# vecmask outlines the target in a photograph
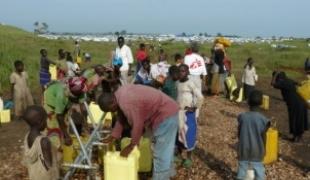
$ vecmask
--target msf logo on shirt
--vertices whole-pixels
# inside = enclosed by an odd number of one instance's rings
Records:
[[[202,62],[197,59],[194,60],[196,61],[193,61],[190,65],[190,69],[194,69],[198,68],[202,66]]]

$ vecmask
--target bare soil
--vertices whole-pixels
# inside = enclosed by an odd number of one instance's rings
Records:
[[[194,163],[192,169],[185,169],[179,166],[176,180],[205,180],[210,179],[214,180],[221,179],[235,179],[237,168],[237,156],[236,152],[237,136],[237,124],[236,117],[241,112],[247,111],[247,107],[246,103],[236,104],[228,101],[221,97],[206,97],[205,103],[203,107],[200,119],[206,124],[199,126],[199,130],[197,147],[194,152]],[[280,95],[279,91],[275,90],[268,86],[268,80],[259,84],[260,89],[270,96],[270,110],[266,111],[262,111],[268,118],[275,117],[277,124],[277,128],[280,133],[279,149],[280,149],[278,161],[270,165],[266,165],[267,179],[274,180],[287,180],[285,179],[303,180],[310,179],[310,133],[306,131],[302,142],[298,143],[292,143],[287,140],[288,135],[288,120],[286,107]],[[11,123],[3,124],[0,128],[0,180],[12,180],[27,179],[27,171],[21,164],[22,154],[23,140],[28,128],[24,122],[20,121],[12,121]]]

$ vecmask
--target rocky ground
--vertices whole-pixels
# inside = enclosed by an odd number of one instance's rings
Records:
[[[194,152],[194,163],[191,169],[178,168],[177,180],[181,180],[234,179],[237,169],[236,151],[237,137],[237,123],[236,118],[239,113],[247,110],[246,103],[236,104],[228,101],[220,97],[207,97],[200,118],[204,121],[204,125],[199,125],[198,145]],[[266,166],[267,179],[276,180],[284,180],[288,179],[297,180],[310,179],[310,132],[305,133],[304,140],[299,143],[292,143],[286,140],[288,135],[287,130],[287,115],[286,108],[280,97],[278,92],[274,91],[270,91],[271,102],[269,111],[262,111],[269,118],[273,117],[277,122],[277,127],[280,131],[279,154],[279,160],[272,164]],[[24,136],[27,131],[27,126],[24,122],[14,121],[8,124],[3,124],[0,128],[0,179],[14,180],[27,179],[27,174],[26,169],[21,165],[21,160],[23,141]]]

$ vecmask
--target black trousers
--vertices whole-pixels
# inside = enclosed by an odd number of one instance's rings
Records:
[[[249,85],[244,83],[243,87],[244,85],[244,93],[245,99],[248,99],[252,91],[255,90],[255,86]]]

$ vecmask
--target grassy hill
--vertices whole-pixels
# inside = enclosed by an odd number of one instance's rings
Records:
[[[0,76],[1,74],[0,82],[0,86],[3,92],[7,92],[9,89],[9,75],[14,69],[13,62],[18,59],[23,61],[25,65],[25,68],[28,73],[30,77],[30,84],[33,89],[39,88],[39,83],[38,76],[40,55],[39,52],[41,48],[46,48],[48,51],[48,55],[50,59],[55,60],[57,59],[57,52],[60,47],[68,51],[73,51],[74,47],[74,43],[73,40],[50,40],[43,38],[38,37],[34,34],[14,27],[0,25]],[[86,43],[82,42],[81,47],[83,52],[90,52],[93,57],[94,63],[102,63],[106,62],[108,57],[110,56],[109,53],[115,46],[111,43],[89,42]]]
[[[38,37],[32,33],[10,26],[0,25],[0,91],[7,92],[9,91],[9,76],[13,69],[13,62],[18,59],[23,60],[26,70],[29,74],[30,78],[30,85],[32,90],[34,91],[39,88],[39,82],[38,77],[40,53],[39,52],[41,48],[47,48],[50,59],[54,60],[57,59],[57,52],[60,47],[68,51],[73,51],[74,47],[73,40],[50,40]],[[242,68],[246,60],[250,56],[254,58],[258,72],[260,77],[269,77],[273,69],[280,68],[287,70],[290,76],[297,78],[301,77],[303,75],[299,72],[303,67],[304,59],[310,55],[310,49],[307,45],[307,41],[302,40],[298,41],[287,41],[283,44],[293,45],[298,48],[281,50],[271,48],[269,44],[265,43],[258,44],[254,43],[238,44],[233,44],[228,50],[228,54],[233,62],[233,69],[238,75],[242,70]],[[115,48],[115,43],[95,42],[81,42],[81,46],[82,52],[90,52],[93,58],[93,63],[106,63],[110,56],[110,51]],[[168,53],[168,57],[171,62],[173,62],[173,54],[178,52],[182,54],[188,45],[180,42],[165,42],[160,46]],[[201,45],[201,53],[208,55],[210,55],[211,42]],[[138,46],[139,42],[132,42],[131,46],[134,53]],[[158,42],[150,42],[154,44],[158,44]]]

